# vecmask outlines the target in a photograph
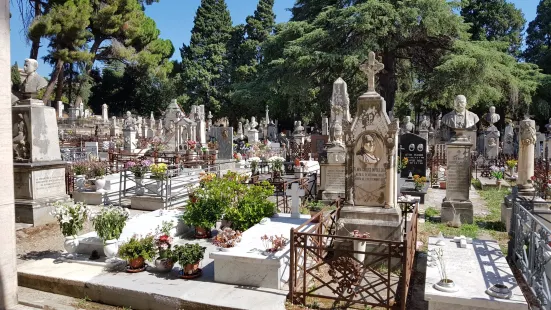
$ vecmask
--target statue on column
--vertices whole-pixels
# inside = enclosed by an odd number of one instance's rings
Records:
[[[135,131],[136,129],[136,121],[132,116],[130,111],[127,111],[126,114],[127,116],[125,120],[124,121],[124,129],[127,130]]]
[[[431,125],[429,120],[428,119],[426,115],[423,115],[419,126],[419,130],[422,131],[422,130],[427,131],[429,130]]]
[[[413,123],[411,121],[411,117],[409,116],[405,116],[404,123],[402,127],[402,134],[407,133],[411,133],[414,131],[415,127]]]
[[[478,123],[479,119],[475,113],[471,112],[466,109],[467,101],[465,95],[458,95],[454,101],[454,111],[447,114],[442,118],[442,123],[448,127],[452,129],[471,129]]]

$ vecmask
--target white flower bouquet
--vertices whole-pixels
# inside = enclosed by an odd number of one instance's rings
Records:
[[[74,203],[72,202],[66,203],[57,202],[53,204],[54,209],[49,213],[54,217],[55,217],[59,224],[63,235],[66,237],[72,236],[75,238],[82,229],[85,222],[88,218],[90,211],[88,207],[84,203],[80,202]]]

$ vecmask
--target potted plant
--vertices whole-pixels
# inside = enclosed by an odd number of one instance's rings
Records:
[[[269,236],[265,235],[261,237],[261,240],[265,249],[266,250],[262,253],[266,256],[277,252],[281,250],[288,244],[289,240],[282,235],[280,236],[273,236],[267,237]]]
[[[496,185],[497,185],[499,189],[501,189],[501,185],[504,174],[505,168],[503,167],[500,168],[495,166],[491,166],[490,169],[490,175],[496,179]]]
[[[199,269],[199,262],[203,259],[205,250],[206,248],[201,246],[198,244],[191,244],[189,243],[182,246],[175,246],[174,251],[175,255],[178,259],[181,268],[180,275],[183,278],[195,278],[201,276],[201,269]]]
[[[146,269],[145,261],[150,261],[154,256],[156,252],[154,242],[154,237],[151,235],[141,238],[136,235],[134,235],[126,242],[121,245],[119,249],[119,256],[123,259],[127,260],[127,272],[140,272]]]
[[[104,176],[106,175],[108,166],[106,162],[99,161],[95,161],[90,163],[90,168],[89,170],[90,178],[94,179],[95,186],[96,188],[96,192],[99,192],[103,190],[105,186],[105,181]]]
[[[110,205],[102,208],[99,214],[95,215],[93,219],[94,228],[97,234],[103,241],[104,247],[103,246],[104,253],[107,258],[115,258],[118,252],[118,240],[129,217],[128,211],[119,206],[114,206]]]
[[[194,198],[189,200],[186,208],[186,212],[182,215],[183,220],[187,225],[195,227],[195,238],[211,238],[211,229],[222,216],[223,211],[231,199],[231,192],[227,185],[228,180],[226,180],[219,178],[213,178],[212,180],[203,183],[201,187],[196,189],[193,194]]]
[[[514,159],[510,159],[512,160],[507,160],[506,163],[507,167],[508,167],[511,178],[513,178],[515,174],[515,168],[517,167],[518,161]]]
[[[416,191],[421,191],[425,185],[426,181],[427,181],[426,177],[422,177],[419,175],[414,175],[413,178],[414,183],[414,187]]]
[[[62,233],[65,237],[64,247],[67,252],[72,255],[76,250],[79,244],[79,241],[77,237],[78,233],[83,229],[84,222],[88,219],[89,213],[89,209],[84,203],[80,202],[74,203],[72,202],[66,203],[57,202],[53,204],[53,209],[50,214],[58,221]]]
[[[174,224],[170,221],[163,221],[161,226],[157,228],[157,236],[155,239],[155,244],[157,248],[158,252],[158,256],[155,262],[155,266],[158,271],[164,272],[168,272],[172,270],[175,262],[177,261],[177,257],[174,252],[171,248],[173,239],[170,235],[172,228],[174,228]]]
[[[157,194],[162,194],[163,185],[163,181],[167,179],[168,166],[164,163],[160,163],[156,164],[151,164],[150,169],[152,174],[152,178],[156,180],[156,190]]]
[[[282,179],[281,176],[283,169],[284,158],[277,156],[273,156],[268,159],[268,162],[271,163],[272,173],[272,180],[275,181],[279,181]]]
[[[231,248],[234,248],[241,240],[241,231],[236,231],[228,227],[226,227],[214,237],[212,241],[215,246],[217,246],[219,251],[227,251]]]
[[[125,163],[125,168],[133,173],[135,178],[136,188],[136,196],[140,196],[145,194],[145,188],[143,182],[145,175],[148,171],[152,163],[150,160],[144,159],[138,159],[136,160],[129,161]]]
[[[314,218],[325,206],[326,205],[322,202],[316,201],[310,201],[308,204],[308,209],[312,218]],[[319,221],[319,219],[317,218],[312,220],[311,219],[311,223],[318,223]]]
[[[75,176],[75,184],[77,188],[78,191],[83,191],[85,186],[85,184],[86,176],[89,170],[89,162],[85,161],[81,162],[78,162],[72,165],[72,170]]]

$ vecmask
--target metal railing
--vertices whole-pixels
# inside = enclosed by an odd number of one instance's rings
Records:
[[[549,215],[549,208],[547,202],[543,208],[538,208],[533,202],[525,201],[518,201],[514,198],[512,212],[508,258],[511,264],[517,267],[528,285],[536,297],[541,309],[551,310],[551,292],[550,288],[551,282],[549,277],[551,274],[551,267],[550,263],[551,257],[551,230],[548,228],[550,223],[544,218],[545,214]]]
[[[402,211],[406,214],[411,212],[411,223],[407,225],[407,220],[403,221],[405,235],[403,241],[395,241],[357,238],[348,236],[336,236],[337,225],[341,204],[336,201],[337,210],[321,212],[302,225],[291,230],[290,270],[289,285],[289,298],[292,303],[306,305],[308,297],[315,298],[320,301],[329,301],[333,303],[333,307],[348,308],[353,305],[361,305],[393,309],[397,308],[406,309],[406,304],[410,280],[414,264],[417,236],[417,219],[418,213],[417,206]],[[367,247],[376,250],[356,251],[344,246],[336,246],[336,244],[362,242],[367,243]],[[362,259],[360,255],[370,256],[368,260]],[[397,260],[400,264],[396,265]]]

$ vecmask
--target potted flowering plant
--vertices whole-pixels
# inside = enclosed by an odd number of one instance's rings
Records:
[[[65,203],[57,202],[53,204],[54,209],[49,213],[58,221],[62,233],[65,237],[64,248],[70,254],[75,253],[80,241],[77,238],[78,233],[83,229],[84,222],[88,219],[90,212],[87,206],[83,202],[71,203]]]
[[[253,157],[249,158],[251,170],[251,178],[253,181],[254,184],[257,180],[258,181],[259,172],[258,167],[260,160],[260,158],[258,157]]]
[[[157,235],[155,239],[155,245],[157,248],[158,256],[155,262],[156,269],[162,272],[166,272],[171,271],[174,265],[178,258],[175,254],[173,250],[171,249],[172,245],[173,239],[170,235],[171,231],[174,227],[174,223],[170,221],[163,221],[161,226],[157,227]]]
[[[194,150],[196,146],[197,142],[193,140],[187,140],[186,145],[187,143],[187,149],[190,150]]]
[[[508,166],[511,178],[515,178],[515,168],[517,167],[518,161],[514,159],[513,159],[505,161],[507,166]]]
[[[422,177],[419,175],[415,175],[413,176],[414,186],[416,191],[421,191],[425,185],[425,184],[427,181],[426,177]]]
[[[133,173],[135,178],[136,188],[136,195],[140,196],[145,194],[145,188],[143,183],[143,179],[145,175],[148,171],[152,163],[150,160],[144,159],[139,159],[135,160],[129,161],[125,164],[125,168]]]
[[[151,164],[150,169],[152,174],[151,178],[155,179],[156,181],[156,192],[160,195],[163,191],[163,181],[167,179],[168,166],[164,163],[160,163],[156,164]]]
[[[139,272],[144,271],[146,267],[144,262],[151,260],[154,256],[156,252],[154,242],[154,237],[151,235],[141,238],[136,235],[134,235],[126,242],[121,245],[119,249],[119,256],[123,259],[127,260],[127,272]]]
[[[182,246],[175,246],[174,251],[175,255],[178,259],[178,261],[181,267],[180,276],[187,279],[199,277],[201,274],[201,269],[199,269],[199,263],[204,257],[205,248],[196,243],[192,244],[188,243]]]
[[[501,185],[504,174],[505,168],[503,167],[491,166],[490,169],[490,175],[496,179],[496,185],[497,185],[499,189],[501,189]]]
[[[119,206],[114,206],[110,205],[101,209],[101,211],[92,218],[94,228],[98,236],[102,239],[104,246],[104,253],[107,258],[115,258],[118,251],[118,240],[129,217],[128,211]]]
[[[102,191],[105,186],[106,181],[105,183],[104,177],[107,173],[108,164],[106,162],[100,161],[89,162],[89,167],[90,167],[88,171],[90,179],[94,179],[95,187],[97,192]]]
[[[75,184],[77,188],[78,192],[84,190],[86,179],[86,175],[87,175],[90,168],[89,162],[88,161],[84,161],[82,162],[78,162],[72,165],[72,170],[75,176]]]
[[[214,237],[212,241],[215,246],[217,246],[219,251],[228,251],[228,249],[235,247],[241,240],[241,231],[236,231],[228,227],[226,227]]]
[[[283,170],[283,168],[284,158],[277,156],[273,156],[268,159],[268,162],[271,163],[272,173],[272,179],[275,180],[281,180],[281,174]]]
[[[261,237],[261,240],[265,249],[266,250],[262,253],[266,256],[270,254],[275,253],[281,250],[288,244],[289,240],[282,235],[280,236],[273,236],[267,237],[269,236],[265,235]]]

